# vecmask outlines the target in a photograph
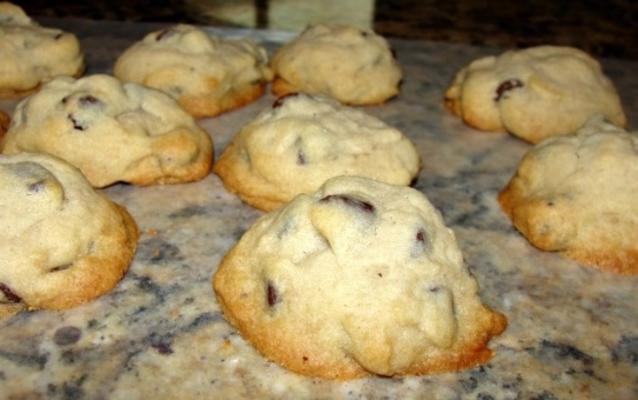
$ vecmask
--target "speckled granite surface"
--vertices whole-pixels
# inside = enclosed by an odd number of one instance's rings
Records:
[[[507,135],[474,132],[444,110],[441,103],[442,91],[457,69],[476,56],[496,52],[489,48],[395,40],[393,44],[406,75],[400,96],[385,105],[366,110],[401,129],[416,142],[424,163],[416,188],[427,194],[456,234],[468,265],[480,284],[483,301],[508,315],[509,328],[491,343],[496,356],[484,366],[456,373],[394,379],[373,378],[344,382],[321,381],[292,374],[263,359],[225,322],[213,297],[210,279],[222,256],[261,213],[245,205],[224,190],[216,175],[192,184],[142,188],[118,184],[105,190],[108,195],[127,207],[143,231],[135,260],[127,276],[114,291],[94,302],[65,312],[30,312],[0,322],[0,399],[247,399],[266,398],[289,399],[315,398],[370,399],[399,398],[442,399],[638,399],[638,277],[619,277],[582,267],[557,255],[535,250],[515,231],[497,205],[496,194],[508,180],[528,144]],[[47,21],[78,33],[88,54],[88,72],[109,72],[117,53],[155,26],[67,20]],[[607,72],[617,84],[632,126],[638,121],[638,63],[625,61],[603,61]],[[274,100],[270,95],[247,107],[201,123],[213,135],[218,155],[241,125]],[[266,39],[271,51],[284,36],[252,31],[253,37]],[[11,109],[12,103],[0,102],[2,108]]]

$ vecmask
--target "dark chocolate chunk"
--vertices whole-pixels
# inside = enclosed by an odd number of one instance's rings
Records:
[[[94,96],[90,95],[86,95],[79,98],[78,102],[81,107],[88,107],[102,103],[99,99]]]
[[[287,98],[296,96],[299,94],[295,92],[295,93],[286,94],[286,95],[280,97],[273,103],[272,108],[274,109],[279,107],[283,105],[284,102]]]
[[[338,200],[351,207],[356,208],[368,213],[374,213],[375,207],[371,204],[367,202],[347,196],[347,195],[338,194],[336,195],[329,195],[325,197],[320,200],[322,202],[328,202]]]
[[[269,306],[272,307],[277,303],[279,302],[279,298],[278,293],[272,282],[269,281],[267,284],[267,301]]]
[[[57,345],[62,346],[70,345],[76,343],[80,338],[82,334],[81,330],[74,326],[67,326],[59,328],[55,331],[54,335],[53,340]]]
[[[514,89],[523,87],[524,86],[523,82],[517,79],[510,79],[501,83],[497,88],[496,92],[496,96],[494,97],[494,101],[499,101],[506,92]]]
[[[2,292],[3,293],[6,300],[11,303],[18,303],[22,301],[21,297],[14,293],[12,289],[4,283],[0,282],[0,292]]]
[[[35,182],[28,185],[27,190],[28,188],[29,193],[33,193],[33,194],[42,192],[45,188],[46,184],[44,180],[40,180],[40,181]]]
[[[69,264],[64,264],[56,266],[49,270],[49,272],[57,272],[65,270],[71,267],[72,264],[68,263]]]
[[[305,165],[306,163],[306,159],[303,149],[299,149],[297,155],[297,164],[300,165]]]
[[[174,31],[172,29],[168,28],[159,32],[156,37],[156,41],[159,41],[167,38],[173,35],[174,33]]]
[[[72,123],[75,130],[83,131],[86,130],[86,126],[82,125],[79,121],[76,120],[72,114],[69,114],[67,117]]]

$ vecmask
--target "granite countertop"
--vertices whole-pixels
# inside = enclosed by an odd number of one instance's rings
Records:
[[[490,344],[496,355],[487,365],[455,373],[399,378],[371,378],[342,382],[323,381],[293,374],[264,359],[225,322],[213,295],[210,279],[223,255],[261,214],[227,192],[214,174],[196,183],[141,188],[121,184],[104,191],[131,212],[142,231],[137,254],[127,275],[112,292],[91,303],[63,312],[31,311],[0,322],[0,399],[145,399],[366,398],[481,399],[638,399],[638,277],[618,276],[583,267],[556,254],[536,251],[513,227],[497,205],[496,195],[509,179],[529,145],[506,134],[476,132],[445,111],[442,105],[442,92],[458,68],[478,56],[496,53],[499,49],[418,41],[392,40],[405,75],[401,94],[385,105],[365,109],[401,130],[415,142],[424,163],[416,186],[440,209],[447,224],[454,230],[467,264],[480,284],[482,301],[507,315],[510,327]],[[109,72],[118,53],[147,32],[164,25],[50,19],[42,22],[77,33],[87,54],[88,73]],[[201,120],[201,125],[212,135],[218,155],[241,126],[274,100],[270,93],[257,102],[214,119]],[[603,66],[618,88],[631,124],[638,120],[638,62],[603,59]],[[270,31],[216,30],[227,35],[249,35],[262,42],[271,52],[290,36]],[[10,111],[14,104],[5,100],[0,107]]]

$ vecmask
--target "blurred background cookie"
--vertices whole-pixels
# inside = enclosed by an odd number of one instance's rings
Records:
[[[399,131],[380,120],[359,110],[344,106],[333,100],[323,97],[315,97],[300,93],[280,98],[238,133],[222,154],[213,169],[222,179],[226,187],[248,203],[263,210],[271,210],[292,199],[298,194],[314,192],[329,178],[341,175],[359,175],[398,185],[409,185],[418,173],[420,164],[419,156],[412,142]]]
[[[81,170],[94,187],[102,187],[121,181],[140,185],[161,184],[194,181],[207,175],[210,169],[213,151],[211,137],[171,98],[162,92],[133,83],[125,83],[106,75],[94,75],[78,80],[66,77],[58,78],[42,87],[40,91],[19,103],[14,113],[14,121],[2,142],[4,154],[12,154],[23,152],[43,152],[52,154],[65,160]]]
[[[515,226],[531,243],[542,250],[559,252],[577,261],[611,272],[623,274],[638,274],[638,137],[599,119],[591,121],[576,134],[549,139],[531,149],[522,160],[515,175],[499,196],[500,204]]]
[[[333,97],[343,103],[354,105],[361,105],[382,103],[399,93],[399,85],[402,75],[401,70],[386,40],[369,29],[361,29],[348,26],[318,24],[309,27],[296,38],[279,49],[272,58],[271,65],[275,74],[272,91],[279,96],[298,91]]]
[[[325,378],[347,379],[372,374],[389,376],[458,370],[488,361],[492,353],[486,346],[490,338],[502,332],[507,324],[504,316],[485,307],[478,296],[478,285],[465,266],[453,232],[445,226],[439,213],[419,191],[406,187],[389,185],[362,177],[338,177],[327,181],[315,194],[299,196],[282,208],[259,219],[224,258],[214,277],[214,289],[225,316],[257,349],[270,359],[298,373]]]
[[[521,50],[508,51],[498,56],[490,56],[478,59],[459,71],[445,94],[445,106],[469,125],[477,129],[488,131],[507,131],[531,143],[537,143],[550,136],[573,133],[592,117],[600,113],[611,122],[621,127],[626,126],[626,118],[617,93],[611,81],[604,74],[599,63],[583,51],[574,48],[553,46],[539,46]]]
[[[134,255],[138,234],[136,225],[126,210],[95,191],[78,170],[62,161],[47,155],[26,153],[13,156],[0,156],[0,218],[3,224],[0,237],[0,319],[23,309],[64,309],[86,302],[111,290],[124,275]]]
[[[13,98],[25,95],[37,88],[40,84],[48,81],[59,75],[79,76],[84,68],[84,58],[78,41],[75,35],[56,29],[43,28],[29,18],[19,6],[6,2],[0,2],[0,98]]]
[[[265,85],[272,79],[272,74],[267,64],[267,55],[265,49],[246,39],[229,39],[213,36],[198,28],[188,25],[177,25],[166,29],[150,33],[141,41],[128,48],[117,60],[114,69],[114,75],[122,80],[139,83],[164,91],[177,100],[187,112],[196,117],[208,117],[239,107],[255,100],[263,94]]]

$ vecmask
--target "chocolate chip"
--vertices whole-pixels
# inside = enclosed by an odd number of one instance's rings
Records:
[[[425,232],[423,230],[419,230],[416,235],[416,240],[419,242],[425,243]]]
[[[428,291],[432,293],[436,293],[440,291],[441,288],[439,286],[435,286],[428,289]]]
[[[272,307],[277,303],[278,303],[279,299],[278,294],[276,289],[270,281],[267,284],[267,301],[269,306]]]
[[[523,82],[517,79],[511,79],[503,82],[497,87],[495,99],[493,100],[498,102],[506,92],[514,89],[519,88],[524,86]]]
[[[54,36],[54,40],[58,40],[63,36],[63,32],[61,32],[59,33]]]
[[[172,29],[168,28],[159,32],[156,37],[156,41],[160,41],[169,37],[173,35],[174,33],[174,31]]]
[[[364,37],[370,36],[368,35],[370,34],[366,31],[360,31],[361,35]]]
[[[299,149],[297,155],[297,164],[300,165],[304,165],[306,164],[306,160],[305,155],[302,149]]]
[[[53,340],[57,345],[62,346],[70,345],[76,343],[80,338],[82,333],[80,329],[74,326],[67,326],[59,328],[55,331],[54,335]]]
[[[88,107],[96,105],[101,103],[101,101],[97,98],[91,95],[86,95],[79,98],[78,102],[81,107]]]
[[[61,104],[65,104],[67,103],[70,96],[67,96],[63,97],[61,101],[63,103]]]
[[[14,293],[12,289],[4,283],[0,282],[0,292],[2,292],[3,293],[6,300],[11,303],[18,303],[22,301],[21,297]]]
[[[27,190],[28,188],[29,193],[33,193],[33,194],[42,192],[45,188],[46,184],[44,180],[40,180],[40,181],[35,182],[28,185]]]
[[[351,207],[357,208],[368,213],[374,213],[375,207],[371,204],[367,202],[347,196],[347,195],[338,194],[336,195],[329,195],[325,197],[320,200],[322,202],[328,202],[338,200]]]
[[[86,126],[82,125],[79,121],[76,120],[72,114],[69,114],[67,117],[72,123],[75,130],[83,131],[86,130]]]
[[[302,358],[303,362],[307,362],[308,361],[308,357],[306,356],[302,356]]]
[[[57,272],[65,270],[71,267],[72,264],[68,263],[70,264],[64,264],[56,266],[50,269],[48,272]]]
[[[284,102],[287,98],[292,97],[298,96],[298,93],[294,92],[296,93],[291,93],[280,97],[273,103],[272,108],[274,109],[282,106]]]

